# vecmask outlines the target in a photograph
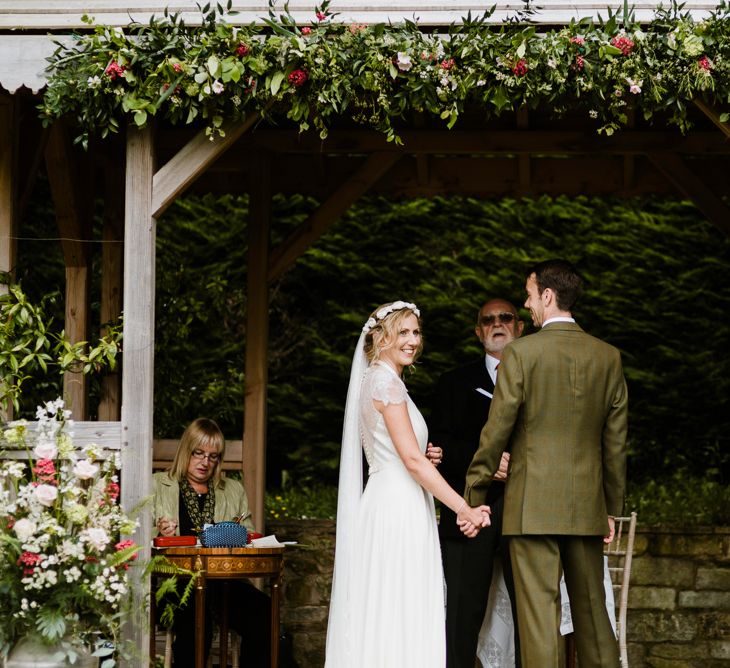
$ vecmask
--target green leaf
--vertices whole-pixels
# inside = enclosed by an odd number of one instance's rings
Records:
[[[209,74],[215,78],[219,77],[220,63],[219,59],[215,56],[210,56],[207,61],[207,67]]]
[[[523,58],[526,52],[526,46],[527,46],[525,41],[522,41],[516,50],[516,54],[518,58]]]
[[[284,72],[278,71],[271,76],[271,80],[269,86],[270,91],[272,95],[276,95],[278,92],[283,81],[285,76]]]

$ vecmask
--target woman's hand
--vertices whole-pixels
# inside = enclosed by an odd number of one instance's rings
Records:
[[[162,517],[157,520],[157,527],[158,533],[162,536],[174,536],[177,528],[177,522],[170,518]]]
[[[474,508],[471,507],[464,503],[457,513],[457,523],[463,533],[468,537],[472,538],[476,536],[482,528],[490,526],[491,522],[490,518],[491,510],[489,506],[484,505]]]

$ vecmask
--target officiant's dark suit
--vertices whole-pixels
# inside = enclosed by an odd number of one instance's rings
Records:
[[[463,489],[467,469],[478,446],[480,434],[489,412],[494,386],[487,364],[493,369],[498,364],[502,348],[521,334],[523,323],[519,321],[515,307],[505,300],[491,300],[483,305],[478,314],[476,332],[491,360],[482,356],[475,362],[445,373],[439,380],[429,426],[430,440],[444,451],[439,471],[454,489]],[[514,592],[508,551],[501,535],[504,482],[495,481],[490,487],[485,503],[491,507],[491,526],[482,530],[476,538],[466,538],[458,528],[454,512],[442,505],[439,530],[447,593],[446,631],[447,637],[447,668],[474,668],[479,633],[486,610],[495,556],[500,553],[505,573],[505,581],[514,603]],[[511,317],[511,323],[502,321]]]
[[[505,347],[490,417],[482,432],[479,448],[467,472],[465,498],[470,505],[477,505],[485,499],[502,452],[511,447],[510,471],[506,490],[503,531],[508,535],[516,588],[523,668],[559,668],[559,580],[563,571],[570,601],[580,668],[619,668],[618,647],[606,611],[603,581],[603,543],[613,537],[613,517],[622,513],[625,484],[627,418],[627,394],[619,350],[584,332],[572,318],[571,309],[581,290],[582,280],[569,262],[556,260],[539,263],[528,275],[526,304],[539,331]]]

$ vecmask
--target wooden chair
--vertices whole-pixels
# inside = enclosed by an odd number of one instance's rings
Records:
[[[622,668],[628,668],[626,632],[626,625],[627,609],[637,515],[635,511],[628,516],[615,518],[616,528],[614,540],[605,548],[604,553],[608,557],[609,571],[613,585],[616,608],[617,636],[619,645],[621,664]]]
[[[615,531],[614,540],[604,548],[604,553],[608,560],[608,568],[613,586],[616,615],[616,623],[617,641],[619,645],[621,668],[629,668],[627,652],[626,627],[627,608],[637,514],[633,511],[630,516],[620,517],[615,517]],[[575,668],[577,664],[573,634],[566,635],[566,668]]]
[[[240,638],[236,632],[229,631],[229,637],[228,662],[232,668],[239,668],[239,658]],[[172,668],[172,650],[173,634],[171,630],[167,630],[165,634],[164,659],[164,668]],[[219,644],[219,636],[215,634],[207,662],[207,668],[212,668],[214,664],[218,665],[218,661],[214,662],[214,657],[218,658]]]

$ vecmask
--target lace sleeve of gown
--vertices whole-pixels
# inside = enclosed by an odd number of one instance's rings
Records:
[[[407,390],[404,382],[388,369],[378,368],[374,372],[370,386],[370,399],[379,401],[386,405],[391,404],[399,404],[405,402],[407,398]]]

